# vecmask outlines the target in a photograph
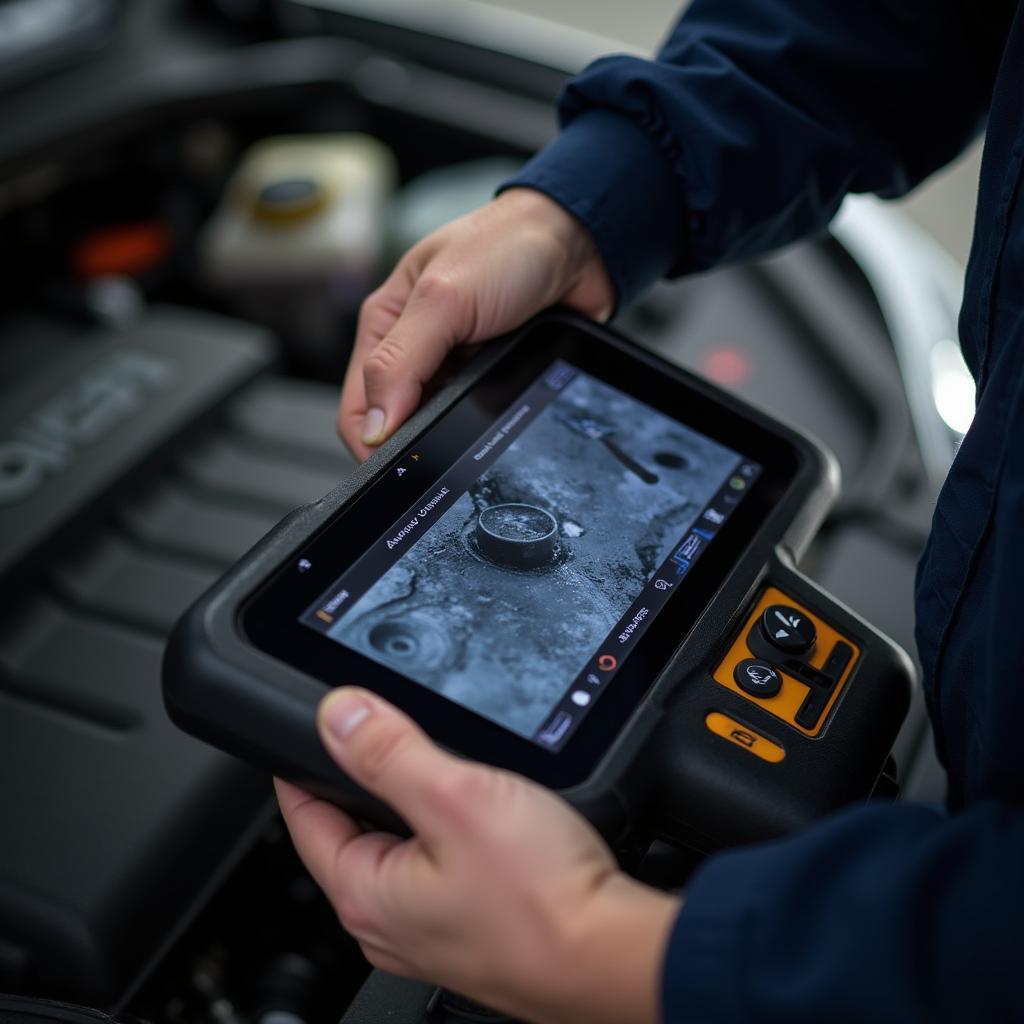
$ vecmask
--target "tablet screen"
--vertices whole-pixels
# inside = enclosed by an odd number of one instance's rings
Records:
[[[563,359],[553,361],[521,395],[391,522],[383,524],[377,539],[300,614],[302,624],[549,751],[560,751],[588,715],[635,646],[722,528],[762,471],[761,465]]]

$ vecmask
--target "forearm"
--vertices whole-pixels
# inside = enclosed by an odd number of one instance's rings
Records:
[[[621,304],[629,301],[658,276],[681,274],[756,255],[824,229],[848,191],[904,192],[958,153],[982,125],[999,51],[974,39],[988,15],[965,15],[956,0],[827,5],[815,0],[695,0],[653,62],[632,57],[604,57],[568,84],[559,105],[565,133],[512,180],[547,192],[587,223],[608,266]],[[1007,17],[1001,5],[992,17],[1002,25]]]
[[[664,972],[666,1024],[742,1024],[752,1018],[801,1024],[862,1021],[883,1022],[928,1021],[934,1024],[1017,1019],[1017,922],[1024,912],[1024,809],[994,801],[950,817],[919,805],[870,805],[849,810],[788,839],[727,853],[709,860],[692,879],[668,947]]]

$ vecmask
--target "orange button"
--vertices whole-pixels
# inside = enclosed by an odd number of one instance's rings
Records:
[[[756,702],[759,710],[767,712],[805,736],[818,737],[825,727],[831,711],[856,668],[862,650],[850,638],[841,634],[804,605],[776,587],[770,586],[765,589],[723,658],[712,673],[715,681],[747,700]],[[775,666],[782,680],[780,691],[774,696],[751,692],[740,686],[735,673],[736,668],[746,660],[758,657],[745,642],[752,629],[762,636],[761,617],[774,605],[780,605],[800,611],[815,628],[817,643],[810,657],[804,656],[799,660],[809,667],[822,671],[836,649],[852,648],[853,652],[828,696],[824,707],[818,709],[818,719],[809,726],[801,723],[801,711],[811,689],[808,683],[789,673],[785,664]]]
[[[785,751],[781,746],[753,731],[746,726],[719,712],[711,712],[706,717],[705,722],[710,731],[728,741],[749,751],[764,760],[773,763],[781,762],[785,756]]]

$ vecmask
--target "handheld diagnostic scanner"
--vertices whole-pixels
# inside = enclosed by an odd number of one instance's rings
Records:
[[[703,850],[781,834],[873,792],[909,703],[913,672],[906,654],[794,568],[837,493],[836,462],[810,439],[610,331],[569,313],[553,311],[484,349],[361,468],[323,499],[288,516],[182,618],[165,657],[165,699],[180,726],[385,828],[403,828],[392,812],[350,781],[322,750],[315,729],[315,709],[330,685],[356,681],[403,708],[438,742],[456,753],[519,772],[557,791],[615,843],[643,831]]]

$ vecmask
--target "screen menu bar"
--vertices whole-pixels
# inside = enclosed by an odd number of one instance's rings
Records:
[[[725,482],[703,508],[679,544],[654,573],[636,599],[621,617],[532,738],[535,743],[555,753],[564,747],[578,727],[589,708],[607,687],[649,626],[761,474],[762,467],[754,462],[740,458]]]

